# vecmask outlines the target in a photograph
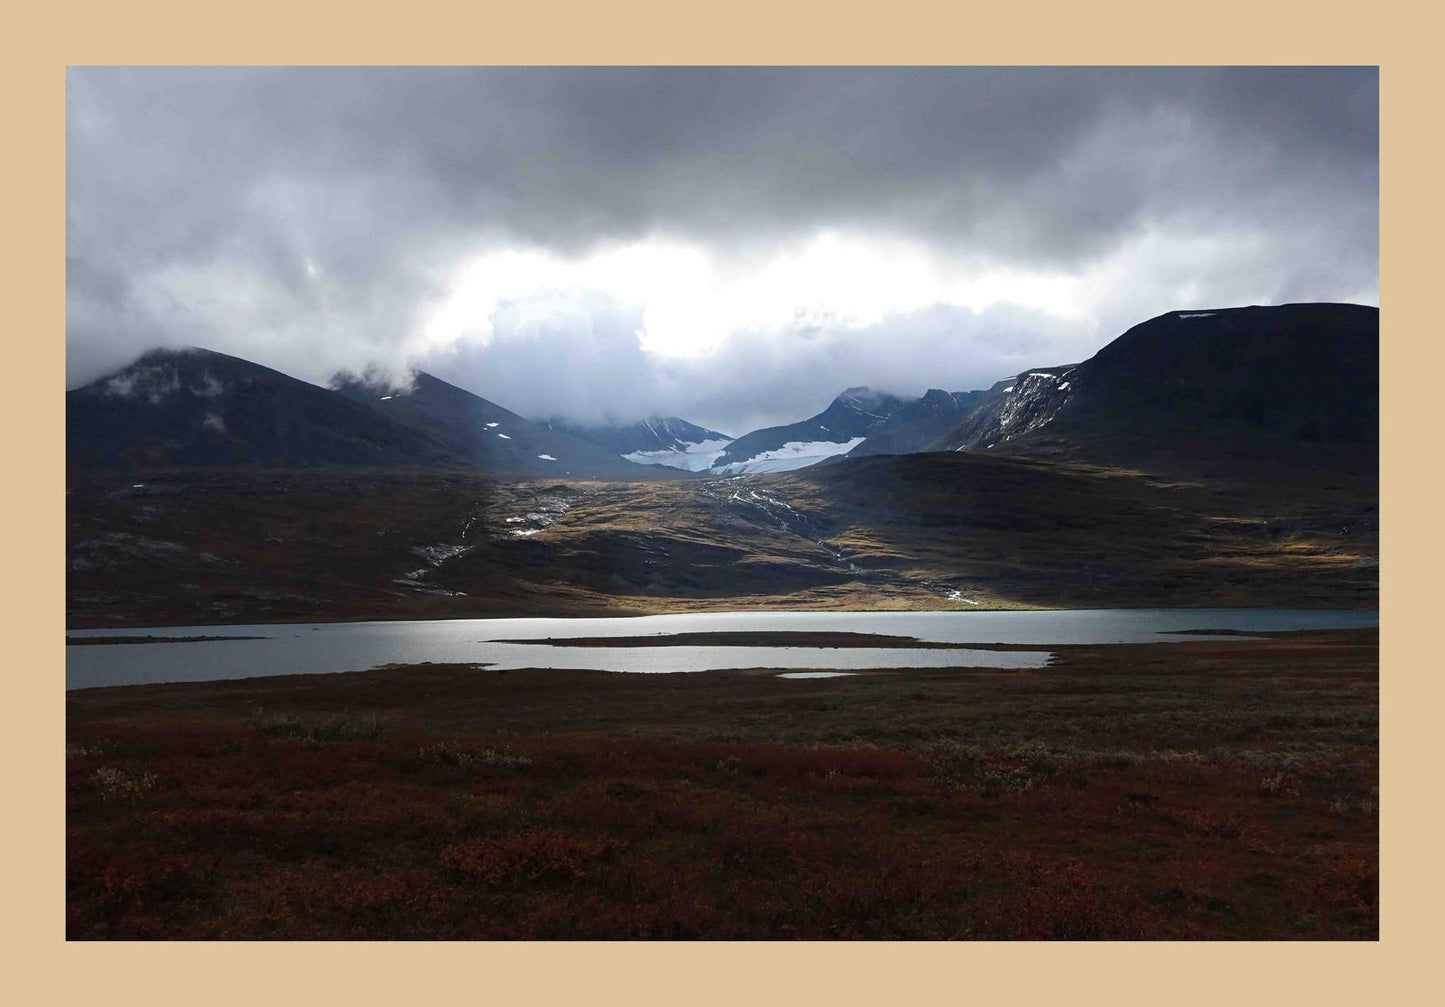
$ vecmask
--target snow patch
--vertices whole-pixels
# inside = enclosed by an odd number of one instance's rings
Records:
[[[422,558],[432,567],[438,566],[450,559],[471,551],[471,546],[439,543],[432,545],[416,546],[411,549],[412,553]],[[415,577],[421,575],[417,573],[411,573],[406,576]]]
[[[1182,320],[1187,319],[1202,318],[1211,317],[1218,313],[1214,312],[1197,312],[1195,313],[1182,313],[1177,317]]]
[[[496,428],[500,424],[497,422],[489,422],[484,425],[489,429]]]
[[[554,461],[558,460],[556,458],[548,454],[540,454],[536,457],[541,460]]]
[[[731,441],[726,439],[713,439],[699,442],[682,442],[679,448],[647,451],[636,451],[621,456],[625,459],[640,464],[666,466],[695,472],[708,470]]]
[[[863,442],[867,437],[860,436],[841,443],[827,441],[789,442],[776,449],[762,452],[744,461],[731,463],[714,469],[716,473],[733,475],[794,470],[812,465],[826,458],[845,454]]]
[[[497,436],[502,439],[510,440],[511,438],[509,435],[498,433]]]

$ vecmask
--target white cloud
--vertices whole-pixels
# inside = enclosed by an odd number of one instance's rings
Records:
[[[1076,295],[1080,279],[1066,274],[953,261],[933,255],[926,246],[901,240],[825,231],[764,257],[737,264],[711,255],[701,245],[657,238],[603,249],[571,260],[542,250],[505,249],[484,254],[457,271],[446,294],[424,326],[424,346],[435,351],[468,339],[489,340],[492,334],[492,317],[501,305],[555,292],[568,296],[596,294],[640,310],[639,336],[643,350],[665,356],[689,357],[717,349],[737,331],[830,326],[860,328],[875,325],[886,316],[941,302],[979,310],[1006,303],[1058,315],[1079,317],[1083,312]]]

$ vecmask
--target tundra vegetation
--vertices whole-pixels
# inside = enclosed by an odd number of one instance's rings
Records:
[[[1373,467],[1349,477],[1310,468],[1275,465],[1267,478],[1224,478],[1211,471],[1177,478],[1059,461],[951,453],[869,457],[795,473],[634,483],[498,481],[474,475],[362,470],[172,471],[145,476],[73,475],[67,503],[67,623],[72,628],[542,615],[610,615],[764,608],[833,610],[1070,607],[1375,607],[1378,603],[1378,494]]]
[[[459,665],[414,665],[356,673],[76,691],[68,694],[67,934],[72,938],[1179,938],[1374,939],[1378,933],[1378,636],[1362,630],[1106,647],[1060,647],[1048,668],[903,670],[788,681],[767,670],[647,676],[574,671],[494,671]]]

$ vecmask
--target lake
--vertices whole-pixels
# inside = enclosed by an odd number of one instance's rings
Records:
[[[1201,629],[1249,632],[1377,627],[1378,610],[1186,609],[1127,609],[996,612],[724,612],[614,618],[527,618],[226,626],[160,627],[69,631],[67,637],[163,636],[167,637],[246,636],[266,639],[75,646],[66,647],[66,689],[366,670],[390,663],[478,663],[501,669],[570,668],[615,672],[660,673],[752,668],[852,671],[883,668],[988,667],[1042,667],[1049,653],[970,650],[968,644],[1066,645],[1184,641],[1195,637],[1169,634]],[[685,646],[681,647],[553,647],[542,644],[496,643],[498,639],[662,635],[685,632],[785,631],[876,633],[958,645],[958,649]]]

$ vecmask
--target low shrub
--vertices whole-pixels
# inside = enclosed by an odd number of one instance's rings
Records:
[[[250,717],[250,727],[261,734],[286,740],[299,740],[317,744],[348,740],[374,740],[385,731],[385,721],[374,715],[357,715],[338,713],[307,717],[284,711],[267,711],[257,708]]]
[[[532,759],[525,755],[513,752],[508,748],[469,748],[457,742],[442,741],[417,748],[414,759],[423,764],[444,765],[463,767],[515,768],[532,765]]]
[[[1043,742],[1029,740],[995,748],[985,748],[974,745],[941,745],[936,747],[932,766],[934,779],[942,783],[964,789],[976,789],[988,797],[1008,793],[1021,793],[1040,786],[1059,769],[1060,761]]]
[[[101,767],[91,775],[90,780],[100,791],[103,798],[108,800],[117,798],[134,799],[139,797],[156,786],[158,779],[154,774],[143,772],[130,772],[112,767]]]

